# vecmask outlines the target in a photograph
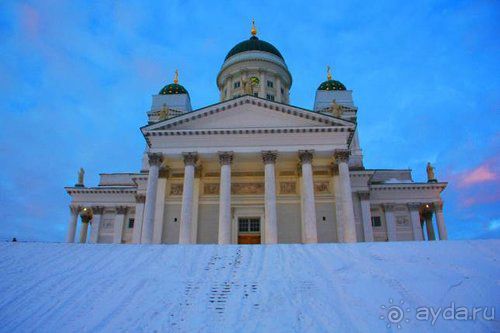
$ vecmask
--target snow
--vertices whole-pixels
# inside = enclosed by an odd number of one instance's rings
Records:
[[[500,331],[499,319],[466,321],[437,319],[433,327],[430,321],[420,321],[415,318],[416,309],[421,306],[448,307],[453,301],[456,306],[498,306],[500,292],[498,254],[500,240],[462,241],[295,245],[108,245],[40,243],[0,243],[0,332],[74,332],[78,331],[183,332],[360,332],[414,331],[423,332]],[[394,323],[387,329],[387,307],[394,305],[406,310],[399,330]]]

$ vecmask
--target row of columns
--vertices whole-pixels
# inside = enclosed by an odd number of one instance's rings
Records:
[[[302,243],[317,243],[315,198],[312,165],[313,151],[299,151],[299,158],[301,165],[301,177],[302,234]],[[339,150],[334,152],[334,157],[338,165],[338,190],[337,195],[339,209],[342,213],[341,217],[344,242],[353,242],[357,241],[348,165],[349,150]],[[231,166],[233,158],[233,152],[219,152],[220,174],[219,205],[218,238],[218,244],[231,244]],[[278,242],[277,214],[276,205],[276,185],[275,164],[278,152],[272,151],[262,151],[265,175],[265,204],[264,243],[273,244]],[[185,167],[180,224],[179,244],[189,244],[194,242],[193,231],[193,205],[195,185],[195,168],[198,158],[195,152],[183,153]],[[143,221],[137,219],[142,226],[142,232],[141,243],[149,243],[153,242],[155,207],[158,183],[158,177],[162,159],[161,154],[149,153],[149,159],[150,165]]]
[[[82,223],[78,241],[81,243],[87,243],[89,225],[91,225],[91,230],[89,240],[90,243],[98,243],[98,238],[99,230],[104,209],[103,206],[82,207],[70,205],[70,218],[68,231],[66,239],[67,242],[71,243],[75,242],[76,233],[78,218],[80,216]],[[114,222],[113,239],[113,243],[122,243],[123,230],[128,207],[124,206],[115,207],[116,213]]]

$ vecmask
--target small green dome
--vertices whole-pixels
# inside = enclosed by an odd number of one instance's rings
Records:
[[[225,58],[225,60],[236,54],[241,53],[247,51],[261,51],[270,53],[275,55],[284,60],[284,59],[280,52],[271,44],[260,39],[255,36],[253,36],[249,39],[239,43],[231,49]]]
[[[330,80],[325,81],[318,86],[318,90],[346,90],[346,87],[340,82],[332,79]]]
[[[159,94],[163,95],[172,94],[188,94],[187,90],[181,85],[179,84],[173,83],[167,85],[160,90]]]

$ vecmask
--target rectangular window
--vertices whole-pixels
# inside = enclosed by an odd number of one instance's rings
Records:
[[[260,232],[260,219],[258,218],[239,218],[238,223],[238,229],[240,233],[256,233]]]
[[[130,218],[128,222],[128,227],[129,229],[133,229],[134,225],[134,220],[135,222],[134,218]]]
[[[267,87],[268,87],[272,88],[273,86],[273,82],[268,80],[267,83]]]
[[[381,222],[381,217],[379,216],[372,216],[371,218],[371,222],[373,227],[381,227],[382,223]]]
[[[240,87],[240,81],[234,82],[234,85],[233,86],[235,89]]]
[[[258,93],[255,92],[253,95],[256,97],[258,97]]]
[[[271,101],[272,101],[276,100],[274,99],[274,95],[268,94],[267,94],[266,98]]]
[[[280,89],[282,96],[284,93],[284,89],[282,88]]]

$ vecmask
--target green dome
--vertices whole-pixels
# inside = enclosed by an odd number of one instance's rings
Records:
[[[159,94],[163,95],[172,94],[188,94],[187,90],[181,85],[174,83],[167,85],[160,90]]]
[[[260,39],[255,36],[253,36],[249,39],[239,43],[231,49],[225,58],[225,60],[236,54],[241,53],[247,51],[261,51],[270,53],[275,55],[284,60],[284,59],[280,52],[271,44]]]
[[[341,82],[334,80],[327,80],[320,84],[320,85],[318,88],[318,90],[346,90],[346,88]]]

